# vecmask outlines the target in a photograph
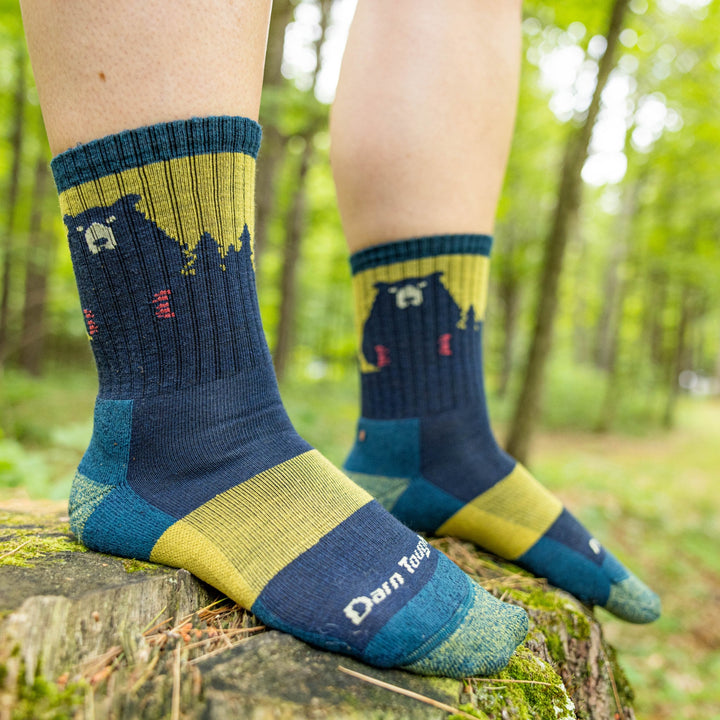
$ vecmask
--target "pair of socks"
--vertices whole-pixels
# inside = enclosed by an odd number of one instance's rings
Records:
[[[371,494],[341,473],[295,433],[280,400],[258,311],[252,256],[255,160],[260,144],[260,126],[245,118],[215,117],[168,123],[126,132],[73,148],[52,162],[84,316],[99,375],[93,435],[74,479],[70,500],[71,528],[92,549],[186,568],[255,613],[265,623],[327,650],[349,654],[374,665],[455,677],[491,673],[504,666],[528,629],[524,610],[496,600],[411,529],[470,535],[478,499],[522,473],[504,454],[487,459],[503,473],[482,471],[480,482],[464,476],[455,490],[450,487],[458,469],[484,467],[482,441],[461,466],[440,467],[453,453],[450,438],[459,452],[482,413],[450,400],[475,392],[455,369],[434,388],[426,383],[444,375],[446,359],[480,360],[463,331],[479,343],[480,309],[467,290],[457,290],[443,263],[430,270],[425,256],[402,258],[414,272],[399,284],[394,253],[431,244],[436,264],[444,256],[443,239],[394,243],[353,257],[363,343],[363,416],[347,468],[406,524],[399,522]],[[449,307],[430,330],[418,329],[421,318],[399,326],[396,311],[386,312],[385,295],[395,300],[395,307],[431,310],[430,295]],[[542,522],[514,517],[490,523],[499,533],[545,538]],[[381,411],[387,389],[394,388],[404,368],[418,375]],[[480,255],[483,274],[471,286],[483,294],[487,256],[476,251],[477,238],[467,237],[468,255]],[[600,569],[616,587],[630,579],[603,557]],[[568,545],[561,513],[551,521],[561,544]],[[529,551],[512,540],[513,556],[525,563]],[[429,399],[442,386],[443,402],[418,397],[423,387]],[[627,593],[613,603],[600,602],[612,609],[627,603]],[[444,282],[459,314],[440,293]],[[443,362],[432,365],[428,342]],[[511,508],[512,487],[501,498]],[[387,327],[399,329],[390,341]],[[553,511],[541,512],[546,523]]]

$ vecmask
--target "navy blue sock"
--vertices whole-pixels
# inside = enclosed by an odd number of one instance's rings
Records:
[[[487,415],[482,366],[482,323],[485,312],[491,238],[483,235],[453,235],[419,238],[377,246],[357,252],[351,258],[360,341],[362,409],[355,445],[346,461],[344,470],[409,527],[427,533],[458,536],[515,562],[590,604],[599,604],[625,620],[648,623],[659,615],[659,598],[619,563],[530,473],[497,445]]]

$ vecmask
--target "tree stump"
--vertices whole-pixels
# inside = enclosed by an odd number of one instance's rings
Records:
[[[62,518],[0,513],[0,720],[47,717],[134,719],[175,718],[217,720],[228,718],[403,718],[475,717],[496,720],[542,719],[634,720],[632,693],[593,615],[572,597],[455,539],[442,538],[431,541],[496,595],[527,608],[532,630],[506,670],[491,678],[456,680],[422,677],[401,671],[372,668],[350,658],[317,650],[285,634],[260,627],[254,617],[185,571],[88,552],[76,542]]]

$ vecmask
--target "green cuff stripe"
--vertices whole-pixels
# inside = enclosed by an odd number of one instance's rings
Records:
[[[411,239],[388,243],[361,250],[351,256],[350,261],[353,274],[372,268],[416,259],[446,255],[469,254],[489,256],[492,245],[492,237],[487,235],[473,234],[443,235]]]
[[[52,170],[59,193],[77,185],[130,169],[186,156],[219,153],[241,153],[257,158],[262,132],[260,126],[253,120],[242,117],[218,116],[162,123],[110,135],[70,149],[56,156],[51,163]]]

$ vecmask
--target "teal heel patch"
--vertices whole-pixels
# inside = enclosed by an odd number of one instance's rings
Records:
[[[69,507],[71,531],[89,548],[101,552],[147,560],[157,540],[176,519],[154,507],[134,492],[127,482],[127,474],[132,424],[133,400],[109,400],[98,398],[95,408],[93,432],[90,444],[80,464],[72,486]]]
[[[112,485],[96,483],[77,471],[72,484],[69,500],[69,506],[70,526],[71,530],[79,540],[83,541],[83,533],[86,522],[103,500],[113,489]]]

